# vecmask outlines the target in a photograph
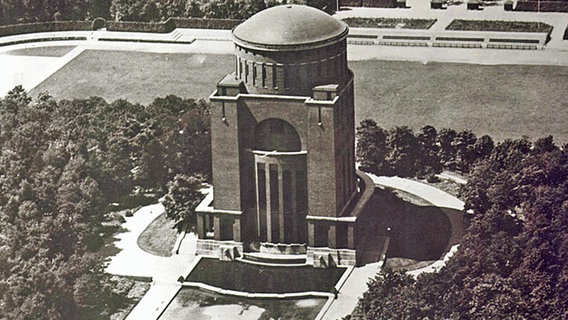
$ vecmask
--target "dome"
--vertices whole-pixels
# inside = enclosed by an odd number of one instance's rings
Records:
[[[311,7],[299,5],[282,5],[263,10],[236,27],[233,31],[234,42],[241,46],[251,48],[256,48],[268,50],[284,50],[307,49],[320,47],[339,40],[345,38],[348,32],[348,28],[345,23],[334,18],[322,11]]]

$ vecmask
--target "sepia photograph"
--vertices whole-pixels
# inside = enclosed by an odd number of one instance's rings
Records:
[[[0,0],[0,320],[415,320],[559,320],[568,319],[568,0]]]

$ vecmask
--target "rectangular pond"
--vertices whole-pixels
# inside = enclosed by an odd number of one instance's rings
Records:
[[[294,320],[315,319],[325,303],[326,299],[322,298],[280,299],[254,299],[222,295],[217,293],[187,287],[181,289],[158,320],[173,320],[198,319],[202,320],[215,319],[263,320],[274,319],[287,319]]]
[[[291,293],[315,291],[327,293],[331,292],[346,270],[345,268],[315,268],[309,265],[303,266],[286,267],[274,266],[263,266],[239,262],[225,261],[208,258],[203,258],[198,263],[186,279],[186,281],[204,283],[219,288],[251,293]]]

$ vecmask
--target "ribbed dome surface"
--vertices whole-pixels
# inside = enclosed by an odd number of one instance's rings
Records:
[[[263,10],[236,27],[233,31],[233,35],[236,43],[248,47],[258,47],[268,49],[276,49],[280,47],[316,47],[321,44],[346,36],[348,29],[346,24],[317,9],[311,7],[299,5],[282,5]]]

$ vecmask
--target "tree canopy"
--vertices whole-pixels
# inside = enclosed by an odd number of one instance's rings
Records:
[[[471,222],[457,252],[438,273],[422,274],[416,278],[399,271],[386,270],[369,283],[369,289],[350,319],[564,319],[568,317],[568,264],[568,154],[566,149],[557,147],[550,136],[531,142],[526,138],[508,140],[495,144],[487,135],[477,139],[469,132],[456,132],[449,129],[441,130],[435,140],[432,128],[419,133],[419,140],[428,150],[439,149],[439,158],[446,167],[455,167],[467,173],[468,182],[461,192]],[[377,136],[375,128],[366,121],[360,128],[371,132],[365,133],[366,138]],[[379,135],[377,146],[383,147],[386,140]],[[369,156],[360,149],[359,156]],[[385,161],[381,156],[376,162]],[[367,160],[360,163],[367,165]]]
[[[208,174],[210,169],[209,126],[208,105],[204,102],[170,96],[159,99],[147,107],[121,100],[110,103],[95,97],[89,99],[56,101],[47,94],[42,94],[34,102],[21,87],[17,87],[0,101],[0,240],[0,313],[4,319],[88,319],[107,318],[119,307],[110,277],[102,272],[103,263],[99,251],[108,204],[132,192],[135,186],[157,189],[164,189],[168,182],[179,174]]]

